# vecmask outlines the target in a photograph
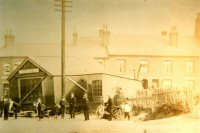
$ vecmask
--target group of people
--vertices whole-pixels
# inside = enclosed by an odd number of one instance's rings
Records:
[[[64,119],[66,112],[66,108],[68,104],[69,106],[69,111],[70,117],[71,119],[75,118],[75,117],[76,98],[73,92],[71,92],[69,103],[65,100],[65,97],[62,97],[59,103],[56,104],[54,108],[55,118],[57,119],[60,111],[61,117],[63,119]],[[9,99],[4,99],[2,96],[0,99],[0,117],[2,117],[4,113],[4,120],[8,120],[9,115],[12,111],[12,115],[14,112],[15,119],[17,119],[18,105],[13,100]],[[89,120],[89,102],[87,93],[86,91],[83,95],[83,107],[82,107],[84,115],[85,121]],[[45,104],[44,105],[39,97],[36,104],[37,113],[40,121],[44,116],[46,107]],[[108,120],[112,120],[112,118],[116,118],[116,117],[113,113],[113,102],[111,97],[109,95],[106,108],[106,111],[110,114]],[[127,98],[126,101],[123,105],[122,108],[124,112],[124,118],[128,117],[128,120],[130,120],[130,112],[132,109],[128,103],[128,102]]]
[[[70,118],[75,118],[75,113],[76,99],[73,92],[71,92],[71,95],[69,103],[69,108]],[[61,118],[63,118],[63,120],[66,112],[66,107],[68,103],[67,102],[64,97],[62,97],[59,103],[60,107],[61,114]],[[56,104],[55,111],[55,115],[57,119],[58,111],[59,110],[57,105]]]
[[[117,119],[115,115],[113,113],[113,101],[111,97],[110,96],[109,94],[108,97],[107,105],[105,110],[109,113],[109,117],[108,119],[110,122],[113,118]],[[129,121],[130,119],[130,113],[132,109],[129,103],[128,102],[128,98],[126,98],[124,104],[123,103],[122,107],[124,114],[124,116],[125,120],[127,116]]]
[[[1,95],[0,102],[0,117],[4,116],[4,120],[8,120],[9,116],[14,113],[15,119],[17,119],[18,106],[19,105],[12,100],[13,99],[7,98],[3,98]]]
[[[73,119],[75,118],[75,110],[76,102],[76,98],[73,91],[72,93],[71,91],[71,95],[70,98],[69,103],[64,99],[66,98],[62,97],[61,99],[59,103],[60,104],[56,104],[54,110],[55,114],[55,118],[57,118],[58,117],[59,109],[60,108],[61,117],[63,120],[66,112],[66,106],[69,104],[69,109],[70,118]],[[86,91],[83,96],[83,109],[85,120],[89,120],[89,102],[88,97]]]

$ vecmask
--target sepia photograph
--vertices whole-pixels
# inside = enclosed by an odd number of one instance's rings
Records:
[[[200,0],[0,0],[0,133],[200,133]]]

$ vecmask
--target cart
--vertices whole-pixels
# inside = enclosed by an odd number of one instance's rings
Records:
[[[98,106],[96,110],[96,114],[97,118],[101,119],[102,117],[103,119],[104,115],[109,115],[109,112],[106,111],[106,107],[103,102],[102,104]],[[121,119],[123,115],[123,111],[121,106],[115,106],[112,108],[112,112],[113,114],[115,119],[117,120],[121,120]]]

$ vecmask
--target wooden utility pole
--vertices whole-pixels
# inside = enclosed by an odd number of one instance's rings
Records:
[[[62,76],[61,82],[62,86],[62,96],[65,96],[65,77],[66,69],[65,64],[66,66],[65,61],[65,0],[62,0],[62,17],[61,26],[62,24],[61,30],[62,34],[61,32],[62,35],[61,40],[62,38],[61,46],[62,44],[61,51],[61,59],[62,57],[61,61],[62,67],[61,65],[62,69],[61,68]]]
[[[61,92],[62,94],[60,95],[65,96],[66,91],[65,93],[66,86],[65,82],[66,70],[66,62],[65,62],[66,60],[65,59],[66,55],[65,54],[66,46],[65,41],[66,43],[65,36],[65,28],[66,30],[65,23],[65,12],[72,12],[70,11],[66,11],[65,7],[66,8],[69,7],[73,7],[71,6],[72,5],[68,6],[67,3],[72,3],[72,1],[62,0],[56,0],[54,1],[58,2],[62,4],[57,4],[54,6],[61,7],[61,10],[55,10],[57,11],[61,11],[62,16],[61,17],[61,90],[62,88]]]

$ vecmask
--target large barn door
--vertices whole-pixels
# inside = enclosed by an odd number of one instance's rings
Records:
[[[30,105],[31,108],[33,104],[37,99],[38,98],[42,98],[43,96],[42,87],[41,80],[43,79],[39,78],[33,78],[29,79],[20,79],[20,96],[22,100],[35,86],[36,85],[37,85],[37,89],[36,87],[33,92],[24,100],[22,104],[26,105],[26,107],[28,107],[27,105],[31,104]],[[39,85],[36,84],[40,83],[39,84]],[[25,110],[27,110],[26,108]]]

